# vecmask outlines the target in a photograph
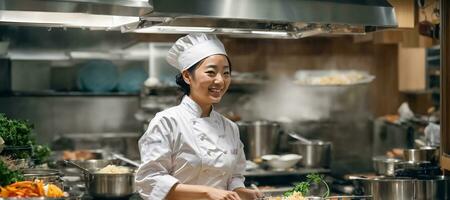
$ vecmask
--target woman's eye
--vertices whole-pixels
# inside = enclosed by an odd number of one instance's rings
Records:
[[[213,71],[207,71],[205,72],[209,75],[214,75],[216,73]]]

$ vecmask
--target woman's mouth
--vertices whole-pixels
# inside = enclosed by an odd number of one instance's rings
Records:
[[[210,94],[214,97],[220,97],[221,95],[221,91],[222,91],[221,89],[213,88],[209,88],[208,90]]]

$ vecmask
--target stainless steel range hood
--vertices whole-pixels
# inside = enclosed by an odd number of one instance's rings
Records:
[[[148,0],[154,11],[148,15],[141,17],[140,22],[132,23],[122,27],[122,31],[128,31],[150,33],[160,32],[171,33],[204,32],[254,37],[297,38],[323,34],[361,34],[381,29],[397,27],[394,9],[386,0]]]
[[[106,30],[111,30],[115,29],[119,30],[121,25],[139,21],[139,17],[152,11],[152,9],[146,0],[0,0],[0,23],[4,24],[49,27],[71,27]]]
[[[26,25],[50,27],[73,27],[106,30],[120,30],[124,32],[163,33],[177,33],[204,32],[244,37],[298,38],[323,34],[360,34],[386,28],[392,28],[397,26],[394,8],[385,0],[0,0],[0,24]]]

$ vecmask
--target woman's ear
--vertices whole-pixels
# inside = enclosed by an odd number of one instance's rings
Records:
[[[182,73],[183,80],[188,84],[190,84],[191,77],[189,72],[187,71],[189,70],[184,70]]]

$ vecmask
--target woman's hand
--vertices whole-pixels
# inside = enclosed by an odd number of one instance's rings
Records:
[[[211,200],[241,200],[241,199],[237,193],[233,191],[230,191],[218,189],[210,187],[208,187],[206,191],[207,198]]]
[[[243,200],[252,200],[263,197],[263,194],[260,192],[255,190],[243,188],[238,188],[234,190]]]

